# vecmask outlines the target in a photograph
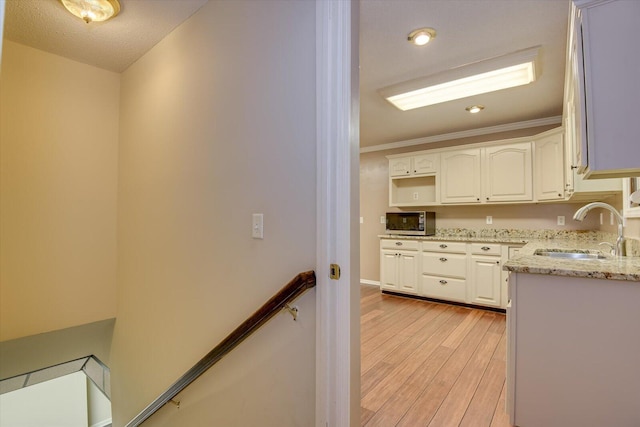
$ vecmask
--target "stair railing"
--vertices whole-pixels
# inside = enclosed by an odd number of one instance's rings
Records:
[[[315,271],[307,271],[299,274],[261,307],[251,316],[225,338],[213,349],[184,374],[173,384],[130,421],[125,427],[136,427],[140,425],[162,407],[197,379],[201,375],[215,364],[274,316],[285,308],[293,315],[295,321],[298,309],[289,307],[289,303],[316,285]]]

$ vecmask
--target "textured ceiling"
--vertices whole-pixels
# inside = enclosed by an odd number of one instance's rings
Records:
[[[519,122],[556,117],[562,113],[566,35],[570,0],[361,0],[360,36],[361,146],[363,147]],[[466,64],[528,48],[540,45],[542,72],[538,80],[530,85],[486,94],[403,112],[394,107],[379,95],[378,89],[400,82],[437,73]],[[416,47],[405,41],[408,32],[421,27],[434,27],[437,32],[436,38],[426,46]],[[485,105],[485,110],[475,116],[466,112],[465,107],[475,104]]]
[[[360,0],[360,36],[361,146],[365,147],[482,128],[560,116],[562,112],[566,33],[570,0]],[[86,24],[66,11],[58,0],[6,0],[5,38],[82,62],[118,72],[123,71],[204,4],[207,0],[121,0],[122,11],[115,19],[102,23]],[[539,80],[530,85],[402,112],[383,99],[376,91],[392,84],[444,71],[465,64],[505,54],[534,46],[540,46],[542,71]],[[412,30],[426,25],[437,30],[436,39],[420,49],[407,43],[406,35]],[[486,109],[475,116],[465,112],[465,106],[482,103]]]
[[[23,44],[81,62],[117,72],[122,72],[204,4],[208,0],[120,0],[122,8],[118,16],[107,22],[86,24],[66,11],[59,0],[6,0],[5,21],[5,38]]]

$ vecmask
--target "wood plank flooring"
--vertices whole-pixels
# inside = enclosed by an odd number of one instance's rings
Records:
[[[506,322],[504,314],[381,294],[377,287],[361,286],[361,423],[362,427],[414,427],[419,426],[510,427],[505,409]]]

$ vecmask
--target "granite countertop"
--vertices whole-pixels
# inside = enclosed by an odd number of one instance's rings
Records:
[[[640,257],[616,257],[609,255],[606,247],[599,246],[596,242],[582,242],[569,239],[564,241],[558,240],[554,241],[546,240],[532,240],[520,250],[519,254],[504,264],[503,269],[513,272],[591,278],[640,282]],[[581,260],[563,259],[534,255],[535,249],[567,249],[594,250],[602,252],[606,257],[605,259]]]
[[[447,235],[415,236],[409,235],[393,235],[386,234],[377,236],[383,239],[406,240],[436,241],[469,242],[494,243],[502,243],[507,244],[512,243],[522,245],[526,244],[528,240],[522,237],[494,236],[477,236]]]
[[[592,231],[525,230],[505,229],[486,229],[480,230],[458,229],[438,229],[435,236],[418,236],[380,235],[379,238],[436,241],[451,241],[511,244],[523,246],[517,255],[504,264],[503,269],[513,272],[603,279],[640,282],[640,241],[633,239],[627,239],[627,252],[633,256],[617,258],[608,254],[608,247],[598,246],[599,242],[615,242],[615,235]],[[581,260],[556,258],[534,255],[535,249],[562,249],[599,251],[605,255],[605,259]]]

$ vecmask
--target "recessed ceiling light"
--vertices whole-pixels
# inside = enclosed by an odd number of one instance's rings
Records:
[[[88,23],[105,21],[117,15],[120,10],[120,5],[118,0],[60,0],[63,5],[69,12]]]
[[[450,101],[527,84],[534,82],[537,77],[538,69],[536,65],[539,46],[502,56],[454,68],[441,73],[435,74],[400,83],[380,89],[379,93],[392,104],[403,111]]]
[[[474,106],[469,106],[465,108],[465,110],[472,114],[474,114],[478,113],[484,109],[485,107],[481,105],[472,105]]]
[[[417,46],[421,46],[425,45],[432,39],[436,37],[436,31],[432,28],[421,28],[411,32],[408,36],[408,41],[412,43]]]

